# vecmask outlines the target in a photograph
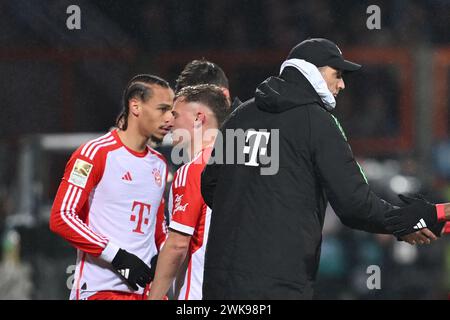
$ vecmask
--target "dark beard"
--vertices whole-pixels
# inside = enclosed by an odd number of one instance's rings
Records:
[[[149,144],[150,142],[156,146],[160,146],[162,144],[163,140],[163,138],[159,138],[152,135],[149,140]]]

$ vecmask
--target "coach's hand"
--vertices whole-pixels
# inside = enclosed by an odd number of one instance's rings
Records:
[[[420,230],[398,238],[396,238],[400,241],[404,241],[412,245],[423,244],[430,244],[432,240],[433,241],[438,239],[437,238],[428,228],[425,228]]]
[[[436,206],[426,200],[422,197],[408,197],[400,194],[399,197],[406,205],[403,207],[389,211],[385,216],[385,223],[386,229],[398,237],[400,237],[411,234],[426,228],[434,229],[438,225],[437,220],[437,215]]]
[[[144,288],[152,280],[151,273],[151,269],[140,259],[135,255],[130,253],[120,248],[111,263],[114,268],[133,290],[138,290],[138,285]]]

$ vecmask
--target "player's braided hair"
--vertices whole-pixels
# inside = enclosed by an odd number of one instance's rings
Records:
[[[153,89],[152,91],[151,85],[156,85],[160,86],[164,88],[170,88],[169,83],[165,80],[157,76],[148,74],[141,74],[135,76],[129,81],[125,90],[124,91],[122,101],[122,110],[116,120],[116,126],[122,130],[126,130],[128,125],[129,104],[129,100],[133,98],[137,98],[144,102],[151,98],[153,94]]]
[[[224,72],[218,65],[203,58],[204,59],[198,60],[194,60],[188,63],[178,77],[176,81],[175,92],[177,92],[181,89],[186,86],[192,86],[202,84],[212,84],[216,85],[220,87],[229,88],[228,80]]]
[[[218,123],[219,127],[222,125],[229,113],[229,108],[228,101],[221,88],[215,85],[209,84],[199,84],[201,85],[190,86],[184,87],[177,92],[175,96],[174,101],[179,98],[183,99],[186,102],[196,102],[201,103],[209,107],[214,114]]]

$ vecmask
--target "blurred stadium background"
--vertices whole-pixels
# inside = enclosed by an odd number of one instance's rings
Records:
[[[0,129],[0,299],[67,299],[75,260],[75,250],[47,229],[49,210],[66,162],[74,148],[94,135],[108,130],[119,111],[121,93],[129,78],[136,73],[155,73],[173,82],[187,61],[203,57],[220,64],[229,77],[232,95],[244,100],[252,97],[256,85],[271,75],[277,74],[280,65],[292,46],[309,37],[326,37],[338,43],[345,56],[364,65],[363,70],[344,79],[347,87],[339,97],[336,112],[349,138],[353,151],[364,168],[374,190],[385,199],[398,204],[397,192],[421,192],[433,201],[450,201],[450,0],[413,1],[409,0],[372,1],[210,0],[121,1],[55,0],[49,1],[5,0],[0,2]],[[326,219],[316,299],[447,299],[450,291],[450,239],[445,238],[428,246],[414,247],[398,242],[392,237],[367,234],[345,228],[331,212]],[[67,30],[67,7],[73,3],[81,7],[81,30]],[[381,8],[381,30],[368,30],[366,8],[374,3]],[[368,265],[379,265],[381,269],[381,290],[367,290]],[[163,146],[162,151],[168,153],[171,149]]]

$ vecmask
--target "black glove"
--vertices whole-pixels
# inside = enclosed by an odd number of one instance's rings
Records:
[[[120,248],[111,263],[114,268],[121,276],[133,290],[138,290],[137,284],[138,285],[144,288],[147,284],[151,282],[151,271],[149,267],[140,259],[135,255],[128,252]]]
[[[444,222],[438,222],[429,228],[429,229],[435,236],[440,237],[441,235],[442,230],[444,227],[446,223],[446,221],[442,221]]]
[[[435,236],[440,237],[441,235],[442,230],[446,223],[446,221],[441,221],[443,222],[437,222],[433,225],[432,226],[428,226],[428,228]],[[435,204],[430,202],[423,197],[422,195],[418,194],[413,198],[416,198],[424,201],[431,205],[435,206]]]
[[[399,198],[407,205],[398,209],[394,209],[386,213],[384,222],[387,230],[396,236],[399,237],[412,233],[424,228],[429,228],[430,230],[437,225],[437,213],[435,205],[425,200],[422,196],[414,197],[408,197],[403,195],[399,195]]]

